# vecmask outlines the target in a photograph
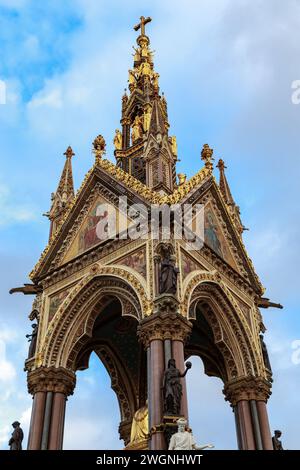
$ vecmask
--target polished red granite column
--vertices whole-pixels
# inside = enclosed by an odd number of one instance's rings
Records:
[[[58,450],[62,448],[66,397],[72,394],[74,389],[76,380],[75,373],[62,367],[42,367],[28,372],[27,380],[29,393],[33,394],[34,398],[32,416],[29,433],[28,449],[32,450],[49,449]],[[46,395],[52,399],[47,401],[49,406],[46,406]],[[48,412],[45,413],[46,407]]]
[[[53,399],[52,412],[50,429],[48,449],[51,450],[62,450],[65,414],[66,398],[65,394],[56,392]]]
[[[160,427],[162,420],[163,409],[162,396],[162,384],[164,369],[164,356],[163,341],[159,339],[155,339],[150,342],[150,355],[151,377],[151,385],[150,383],[151,391],[150,398],[151,402],[149,407],[151,415],[150,420],[152,429],[151,442],[151,450],[161,450],[165,448],[165,441],[163,433]]]
[[[154,304],[155,308],[153,313],[142,320],[137,330],[139,338],[148,352],[149,365],[150,369],[147,374],[148,380],[148,396],[150,421],[150,446],[151,450],[162,450],[166,448],[166,441],[164,433],[166,426],[166,418],[163,411],[163,378],[167,359],[172,355],[176,361],[176,365],[182,372],[185,370],[184,361],[184,352],[183,348],[184,342],[192,330],[192,325],[188,320],[178,313],[178,300],[171,294],[162,294],[156,298]],[[183,393],[182,408],[184,416],[188,416],[185,384],[183,382]],[[166,343],[166,350],[163,348]]]
[[[237,410],[240,429],[241,435],[242,450],[256,450],[254,435],[250,409],[249,401],[245,400],[242,400],[237,403]]]
[[[32,412],[30,427],[28,442],[28,450],[39,450],[41,447],[41,443],[43,427],[46,395],[46,392],[40,391],[35,393],[33,401]]]
[[[266,404],[264,401],[260,400],[257,403],[258,419],[259,419],[261,435],[263,447],[264,450],[273,450],[272,440],[269,423]]]
[[[243,450],[253,450],[270,449],[272,444],[271,439],[266,408],[266,402],[271,393],[271,384],[266,378],[258,376],[249,376],[237,377],[231,380],[226,383],[223,392],[226,398],[231,404],[235,411],[236,423],[239,448]]]

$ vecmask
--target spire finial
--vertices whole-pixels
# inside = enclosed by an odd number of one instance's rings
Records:
[[[64,153],[64,154],[67,158],[71,158],[76,154],[73,151],[72,147],[70,146],[68,146],[68,147]]]
[[[213,166],[212,161],[214,160],[213,155],[213,149],[210,148],[208,144],[204,144],[203,148],[201,152],[201,158],[205,163],[205,167],[211,171],[213,170]]]
[[[94,139],[93,144],[93,152],[95,155],[97,160],[97,158],[100,158],[100,160],[105,153],[106,151],[106,144],[104,139],[102,135],[99,135]]]
[[[220,158],[216,167],[219,169],[220,173],[225,171],[223,170],[227,168],[225,165],[225,162],[221,159]]]

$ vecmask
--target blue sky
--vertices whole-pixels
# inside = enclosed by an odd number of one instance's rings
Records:
[[[299,293],[299,151],[300,107],[291,103],[291,83],[300,78],[300,3],[295,0],[226,0],[148,1],[80,0],[66,1],[0,0],[0,77],[7,85],[7,104],[0,106],[0,265],[1,287],[0,323],[0,448],[6,448],[12,420],[19,419],[27,433],[30,414],[31,397],[27,393],[23,362],[27,352],[26,334],[30,329],[28,317],[32,299],[19,295],[9,296],[8,289],[28,281],[27,276],[47,242],[49,221],[41,215],[49,209],[51,192],[55,191],[64,161],[63,153],[70,143],[76,154],[73,161],[76,188],[92,164],[91,143],[96,135],[103,134],[108,144],[108,156],[112,156],[112,139],[120,118],[121,96],[127,83],[127,71],[132,65],[132,49],[136,35],[132,28],[142,14],[153,16],[153,21],[148,29],[155,55],[155,66],[160,75],[160,83],[167,99],[172,134],[177,136],[180,162],[177,168],[190,176],[201,167],[200,152],[204,142],[214,148],[216,158],[223,158],[228,168],[227,174],[235,200],[240,205],[243,223],[251,230],[245,233],[244,240],[266,290],[266,296],[283,304],[285,309],[263,311],[267,332],[264,338],[269,348],[274,374],[273,394],[269,403],[271,429],[282,428],[284,445],[290,449],[300,449],[299,401],[300,363],[292,359],[292,342],[300,339]],[[117,431],[119,417],[116,398],[111,390],[108,377],[99,361],[93,356],[89,371],[79,373],[75,395],[68,402],[64,448],[120,448]],[[194,358],[188,381],[191,423],[198,442],[211,441],[219,448],[236,448],[233,413],[221,395],[222,384],[219,380],[205,377],[200,359]]]

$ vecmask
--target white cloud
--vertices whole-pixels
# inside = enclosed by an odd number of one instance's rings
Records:
[[[17,337],[16,331],[2,324],[0,332],[0,383],[2,382],[3,389],[1,395],[1,400],[5,400],[10,395],[11,387],[12,383],[16,377],[16,371],[15,367],[13,363],[7,359],[7,345],[16,341]]]
[[[48,107],[53,108],[58,108],[56,109],[62,108],[63,101],[62,100],[62,94],[61,89],[57,88],[51,90],[47,90],[47,89],[37,93],[28,104],[28,108],[31,109],[42,107],[44,108],[44,109]]]
[[[31,221],[36,218],[36,214],[34,208],[29,205],[15,201],[13,193],[10,189],[6,184],[0,183],[0,210],[1,214],[0,223],[0,228],[4,226]]]
[[[10,431],[10,426],[8,425],[3,425],[5,426],[0,426],[0,446],[4,444],[6,445],[8,442],[9,438],[8,438]]]

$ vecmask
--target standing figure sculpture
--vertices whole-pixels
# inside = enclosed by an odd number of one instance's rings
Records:
[[[259,335],[260,339],[261,346],[263,357],[265,367],[271,372],[272,372],[271,365],[268,352],[267,347],[264,341],[264,337],[263,335]]]
[[[177,290],[177,277],[179,273],[179,269],[175,265],[175,257],[171,255],[168,251],[163,254],[163,258],[160,264],[160,281],[159,286],[160,294],[165,293],[171,294],[175,294]]]
[[[114,140],[113,141],[115,148],[115,150],[121,150],[122,148],[122,135],[119,129],[116,129],[115,132]]]
[[[26,337],[30,343],[29,348],[28,355],[28,359],[29,359],[35,355],[36,347],[37,343],[38,327],[38,323],[34,323],[33,325],[32,323],[32,334],[27,334]]]
[[[180,418],[177,422],[178,428],[178,432],[172,435],[169,446],[169,450],[202,450],[206,448],[211,448],[215,447],[211,444],[208,444],[200,446],[197,446],[192,433],[186,430],[187,421],[183,418]]]
[[[8,444],[10,446],[10,450],[22,450],[22,443],[24,435],[22,430],[18,421],[16,421],[12,423],[14,430]]]
[[[132,127],[132,131],[131,135],[132,139],[132,144],[133,144],[142,137],[143,131],[142,127],[141,118],[138,116],[136,116],[133,123]]]
[[[175,359],[169,359],[168,363],[168,367],[165,371],[163,381],[164,412],[164,414],[178,416],[180,413],[182,394],[182,389],[181,378],[185,377],[186,373],[193,365],[189,362],[186,363],[186,369],[183,374],[176,368],[176,364]]]
[[[279,430],[275,430],[274,432],[274,436],[272,438],[273,449],[276,450],[284,450],[280,438],[282,434],[283,433]]]

